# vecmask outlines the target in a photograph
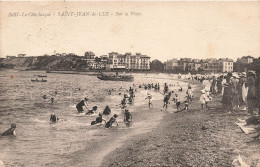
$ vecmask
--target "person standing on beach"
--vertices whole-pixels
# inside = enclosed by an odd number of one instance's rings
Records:
[[[187,93],[188,98],[188,102],[191,103],[192,101],[193,95],[193,91],[190,85],[188,85],[188,89],[186,93]]]
[[[167,110],[167,106],[169,102],[168,102],[170,97],[168,96],[170,95],[165,95],[163,102],[164,102],[163,109],[165,107]]]
[[[217,91],[216,92],[216,87],[217,81],[216,76],[213,76],[213,78],[210,88],[210,92],[214,95],[216,95]]]
[[[220,96],[222,92],[222,87],[223,75],[221,75],[217,80],[217,92]]]
[[[211,101],[212,97],[211,99],[209,90],[206,89],[205,92],[206,99],[205,100],[205,107],[208,111],[209,109],[208,103]]]
[[[233,90],[234,88],[233,93],[233,100],[232,98],[233,107],[239,108],[239,95],[238,91],[239,85],[239,76],[237,74],[233,73],[233,74],[230,80],[231,80],[232,86],[233,84]]]
[[[203,90],[201,90],[201,94],[202,93],[200,97],[200,100],[201,108],[204,109],[204,106],[206,102],[206,98],[205,91]]]
[[[233,88],[233,84],[232,84],[230,79],[232,75],[232,73],[228,73],[228,75],[226,77],[226,83],[224,85],[224,90],[222,98],[222,102],[224,110],[226,110],[230,112],[234,111],[233,110],[233,94],[234,90]]]
[[[83,111],[83,106],[84,106],[89,110],[87,106],[88,102],[88,98],[84,98],[84,100],[80,101],[76,106],[78,113],[83,113],[84,109]]]
[[[178,94],[175,94],[175,98],[174,99],[176,104],[177,112],[181,111],[180,110],[180,103],[181,105],[180,98],[179,99]]]
[[[168,93],[168,87],[167,83],[165,83],[164,88],[164,94]]]
[[[148,95],[145,99],[145,100],[148,99],[148,102],[149,108],[153,107],[152,102],[152,94],[151,96],[148,92],[147,96]]]
[[[249,72],[248,75],[248,92],[247,96],[248,112],[251,114],[253,114],[253,112],[257,105],[257,97],[256,92],[257,94],[256,90],[257,92],[255,85],[255,74],[253,72]]]

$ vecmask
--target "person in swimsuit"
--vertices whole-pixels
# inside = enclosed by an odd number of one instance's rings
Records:
[[[121,102],[121,107],[122,109],[126,108],[126,98],[124,98]]]
[[[128,123],[127,122],[129,123],[130,122],[132,121],[132,116],[128,109],[125,109],[124,122]]]
[[[0,136],[8,136],[13,135],[11,136],[16,136],[15,129],[16,129],[16,125],[14,122],[12,125],[11,123],[11,128],[10,128],[2,133],[0,133]]]
[[[87,106],[88,102],[88,99],[86,98],[83,99],[85,100],[80,101],[76,106],[78,113],[82,113],[84,110],[83,111],[83,106],[84,106],[89,110]]]
[[[98,107],[96,106],[94,106],[91,111],[90,109],[85,115],[91,115],[95,113]]]
[[[99,115],[96,119],[96,121],[92,121],[91,124],[92,125],[99,124],[103,122],[101,121],[105,121],[106,124],[106,121],[102,118],[102,114],[100,112]]]
[[[53,112],[50,117],[50,121],[54,123],[58,121],[59,119]]]
[[[104,115],[109,115],[111,113],[111,109],[108,107],[110,106],[106,106],[103,112]]]
[[[167,108],[167,106],[169,102],[168,102],[170,97],[168,96],[170,95],[165,95],[163,102],[164,102],[163,109],[164,107]]]
[[[118,127],[118,121],[117,123],[116,118],[119,116],[116,114],[114,114],[114,116],[110,118],[110,120],[106,123],[105,127],[107,128],[112,127],[112,124],[116,122]]]

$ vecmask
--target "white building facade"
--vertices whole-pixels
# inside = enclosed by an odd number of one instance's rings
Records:
[[[221,64],[222,72],[233,72],[233,60],[231,59],[225,58],[227,59],[219,59],[219,61]]]
[[[136,70],[149,70],[150,68],[150,57],[145,55],[140,54],[142,53],[137,53],[134,55],[130,54],[132,53],[127,53],[123,55],[116,52],[110,52],[109,55],[107,69],[115,69],[119,68],[121,69]]]

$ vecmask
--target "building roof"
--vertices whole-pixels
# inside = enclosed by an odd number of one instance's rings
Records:
[[[150,57],[146,55],[142,55],[139,57],[144,58],[150,58]]]
[[[112,53],[108,53],[111,54],[118,54],[118,52],[110,52]]]
[[[193,59],[189,58],[181,58],[180,61],[187,61],[189,62]]]
[[[120,54],[116,57],[119,58],[125,58],[125,55]]]
[[[222,61],[233,62],[233,60],[228,58],[221,58],[217,61]]]
[[[171,63],[175,62],[178,63],[178,60],[176,59],[172,59],[167,61],[167,62]]]

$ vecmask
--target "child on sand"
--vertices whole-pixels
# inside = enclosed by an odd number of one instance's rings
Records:
[[[180,97],[179,99],[178,94],[175,94],[175,99],[174,97],[175,100],[177,111],[180,111],[180,103],[181,105],[180,101]]]
[[[204,106],[206,102],[206,98],[205,91],[203,90],[201,90],[201,94],[202,93],[200,97],[200,103],[203,110],[204,108]]]
[[[188,96],[188,101],[189,103],[192,102],[193,92],[191,86],[189,84],[188,89],[186,93]]]
[[[209,108],[208,104],[212,99],[212,97],[210,97],[209,92],[208,90],[205,90],[205,97],[206,95],[205,104],[205,108],[209,110]]]
[[[149,108],[153,107],[152,102],[152,94],[151,96],[148,92],[147,94],[148,95],[145,99],[145,100],[148,99],[148,102]]]
[[[189,103],[187,99],[185,102],[184,100],[185,106],[185,110],[189,110]]]

